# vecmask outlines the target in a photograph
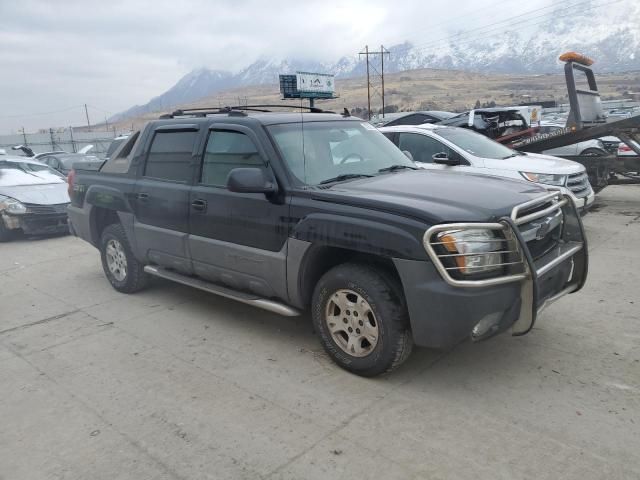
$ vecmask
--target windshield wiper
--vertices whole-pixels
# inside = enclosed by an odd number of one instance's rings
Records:
[[[346,174],[342,174],[335,177],[324,180],[319,183],[320,185],[325,184],[343,181],[346,180],[358,178],[373,177],[373,175],[367,174],[361,174],[350,173]]]
[[[513,153],[507,156],[502,158],[503,160],[515,157],[519,155],[521,155],[517,153]]]
[[[402,165],[396,164],[398,165],[394,165],[387,167],[382,168],[377,171],[380,173],[389,172],[398,171],[396,170],[407,169],[416,170],[419,168],[412,166],[406,165]]]

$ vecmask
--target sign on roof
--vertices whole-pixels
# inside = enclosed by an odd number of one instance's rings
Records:
[[[297,89],[299,92],[329,94],[333,94],[335,92],[334,75],[328,74],[304,72],[296,72]]]

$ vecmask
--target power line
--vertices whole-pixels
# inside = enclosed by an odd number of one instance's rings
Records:
[[[75,109],[81,109],[84,105],[74,105],[76,106],[69,107],[62,109],[53,111],[36,113],[26,114],[5,115],[8,118],[17,118],[30,117],[48,115],[52,114],[61,113]]]

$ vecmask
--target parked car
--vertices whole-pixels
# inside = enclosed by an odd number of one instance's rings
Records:
[[[620,140],[614,137],[605,137],[605,139],[594,139],[547,150],[542,153],[550,155],[577,156],[606,156],[612,148],[617,149],[617,143],[614,148],[609,145],[612,143],[620,142]],[[565,124],[546,122],[542,121],[539,127],[539,134],[552,133],[565,128]],[[609,144],[605,146],[605,141]]]
[[[26,145],[19,145],[11,146],[12,150],[19,150],[23,152],[25,156],[33,160],[37,160],[42,157],[53,154],[66,154],[67,152],[61,150],[55,151],[51,151],[38,153],[34,153],[32,149]]]
[[[66,176],[71,170],[75,162],[92,162],[100,165],[103,161],[96,156],[80,153],[69,153],[57,154],[52,153],[37,157],[38,161],[43,163]]]
[[[385,126],[404,125],[418,125],[428,123],[435,123],[452,117],[458,114],[442,111],[416,111],[412,112],[403,112],[387,113],[383,116],[379,115],[371,119],[370,123],[377,127]]]
[[[23,157],[4,156],[0,156],[0,241],[10,240],[15,232],[21,231],[26,234],[47,234],[68,232],[67,215],[67,208],[69,201],[65,179],[58,173],[47,166]]]
[[[573,200],[577,208],[584,212],[594,203],[595,195],[589,183],[585,167],[579,163],[547,155],[519,152],[511,149],[480,134],[468,129],[435,125],[383,127],[379,129],[399,148],[410,153],[414,161],[422,168],[455,172],[497,176],[536,183],[546,188],[558,189]]]
[[[637,157],[638,155],[631,147],[623,142],[620,142],[618,146],[617,153],[618,157]],[[633,140],[630,141],[635,144],[639,149],[640,147],[637,142],[633,142]]]
[[[448,348],[466,339],[482,340],[509,329],[516,335],[528,332],[544,304],[581,288],[587,273],[587,250],[581,221],[573,203],[559,192],[551,193],[534,183],[491,177],[420,169],[369,123],[349,116],[324,113],[259,113],[213,109],[209,112],[180,111],[150,123],[138,134],[133,135],[104,166],[76,164],[69,177],[72,205],[68,208],[72,232],[99,249],[105,276],[116,290],[129,294],[144,287],[150,274],[291,317],[308,309],[325,350],[338,365],[359,375],[370,376],[393,370],[407,358],[413,345]]]
[[[446,126],[466,128],[476,131],[492,139],[497,139],[503,137],[507,137],[524,131],[530,128],[524,113],[529,113],[527,107],[517,106],[515,107],[498,107],[480,108],[457,114],[450,118],[439,121],[437,124]]]

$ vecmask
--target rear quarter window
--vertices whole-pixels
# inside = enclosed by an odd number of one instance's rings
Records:
[[[112,155],[102,168],[101,171],[108,173],[121,173],[123,174],[128,172],[130,167],[134,152],[137,150],[137,146],[140,135],[139,130],[130,136],[116,148]]]

